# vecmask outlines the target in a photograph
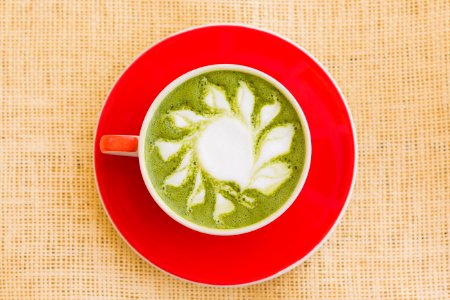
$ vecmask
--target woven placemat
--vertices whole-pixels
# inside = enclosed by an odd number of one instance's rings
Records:
[[[27,1],[3,0],[0,6],[0,299],[351,299],[449,299],[450,290],[450,1],[247,1],[243,0],[203,1]],[[92,159],[93,134],[104,99],[115,80],[129,63],[142,51],[165,36],[186,28],[212,22],[241,22],[275,31],[301,44],[321,61],[341,86],[354,116],[359,140],[359,172],[352,200],[342,222],[326,245],[304,264],[277,279],[254,286],[227,289],[197,286],[171,277],[144,262],[118,236],[104,212],[95,187]]]

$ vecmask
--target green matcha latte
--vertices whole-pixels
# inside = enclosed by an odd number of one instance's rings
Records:
[[[274,214],[292,197],[298,186],[305,164],[305,133],[297,111],[288,99],[271,83],[260,77],[237,71],[221,70],[204,73],[183,82],[172,90],[160,103],[151,119],[146,135],[144,157],[146,169],[153,187],[163,201],[178,215],[188,221],[203,227],[215,229],[232,229],[244,227],[257,223]]]

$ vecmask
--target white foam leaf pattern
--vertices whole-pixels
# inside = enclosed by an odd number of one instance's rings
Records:
[[[182,143],[176,142],[156,141],[155,145],[159,150],[159,152],[164,161],[167,161],[169,158],[180,150],[182,146]]]
[[[180,164],[177,168],[173,173],[166,177],[165,181],[165,185],[170,185],[176,187],[177,187],[181,186],[188,176],[189,170],[190,165],[192,157],[192,151],[188,151],[185,155]]]
[[[260,130],[266,127],[279,113],[281,108],[279,102],[276,101],[272,104],[266,105],[262,107],[260,114],[260,121],[259,128]]]
[[[213,214],[213,218],[216,222],[221,223],[220,217],[223,215],[233,212],[235,208],[234,204],[229,200],[224,197],[219,193],[217,193],[216,196],[215,206]]]
[[[207,94],[204,99],[205,103],[209,106],[215,109],[218,109],[223,110],[229,112],[231,111],[230,106],[226,98],[225,92],[219,88],[211,84],[209,86],[209,90]]]
[[[241,115],[247,124],[247,125],[252,126],[251,117],[254,107],[255,97],[245,82],[241,81],[237,93],[237,104],[239,108],[240,112]]]
[[[261,143],[261,147],[259,155],[257,160],[255,164],[255,170],[259,169],[261,166],[268,162],[272,159],[289,152],[294,134],[294,129],[292,124],[286,124],[274,128],[270,130],[268,134],[264,137]]]
[[[231,103],[222,87],[212,84],[208,84],[206,94],[203,100],[207,106],[214,110],[214,114],[199,114],[187,108],[169,112],[168,116],[172,119],[174,126],[181,128],[188,128],[199,127],[198,131],[191,130],[181,141],[158,140],[155,144],[163,160],[167,161],[172,159],[178,153],[183,154],[180,164],[164,181],[165,185],[176,187],[187,185],[192,189],[186,198],[188,211],[195,209],[194,207],[205,203],[207,195],[203,176],[207,174],[219,182],[212,187],[215,197],[214,210],[212,216],[215,222],[222,224],[225,216],[234,212],[237,204],[249,209],[255,208],[258,203],[258,199],[246,195],[246,190],[256,190],[266,195],[271,195],[285,182],[290,178],[292,171],[287,163],[277,159],[291,150],[292,141],[295,133],[293,124],[276,125],[273,129],[271,125],[281,110],[281,104],[276,99],[273,103],[264,105],[256,116],[255,125],[252,121],[256,99],[249,85],[241,80],[236,93],[236,102]],[[195,170],[193,183],[187,183],[187,179]],[[239,186],[229,185],[230,180]],[[188,152],[182,153],[186,147]]]
[[[286,163],[280,162],[270,164],[262,168],[257,172],[253,178],[252,182],[250,183],[249,187],[257,190],[266,195],[269,195],[276,191],[277,188],[288,179],[291,174],[291,170],[289,168]]]
[[[205,189],[202,180],[201,171],[199,170],[198,169],[195,181],[194,187],[191,194],[188,199],[187,206],[189,210],[192,206],[193,206],[204,203],[205,199]]]
[[[171,113],[171,115],[176,126],[180,128],[184,128],[201,121],[205,120],[205,117],[201,116],[190,110],[179,110]]]

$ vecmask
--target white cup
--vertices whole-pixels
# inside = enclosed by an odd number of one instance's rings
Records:
[[[256,230],[270,223],[283,214],[291,205],[295,200],[300,192],[306,180],[310,165],[311,157],[311,139],[308,124],[303,112],[292,94],[280,83],[270,76],[258,70],[246,66],[231,64],[219,64],[215,65],[210,65],[193,70],[184,74],[176,79],[163,89],[155,99],[147,112],[142,124],[139,136],[127,135],[103,135],[100,142],[100,149],[102,153],[123,156],[129,156],[138,157],[142,177],[151,195],[160,208],[173,219],[183,225],[198,232],[214,235],[225,236],[242,234]],[[237,71],[250,74],[261,78],[267,81],[277,88],[291,103],[297,112],[301,123],[305,139],[305,160],[303,170],[298,170],[298,172],[302,172],[297,185],[289,199],[276,211],[266,218],[258,222],[245,227],[230,229],[218,229],[205,227],[189,221],[175,213],[163,200],[159,195],[151,182],[144,159],[145,143],[144,143],[149,125],[153,116],[160,104],[170,92],[182,83],[201,74],[213,71],[221,71],[219,70]]]

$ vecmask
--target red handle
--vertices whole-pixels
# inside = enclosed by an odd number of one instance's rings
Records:
[[[100,144],[100,149],[102,153],[123,156],[129,156],[138,157],[138,140],[139,142],[138,136],[124,135],[105,135],[101,137]]]

